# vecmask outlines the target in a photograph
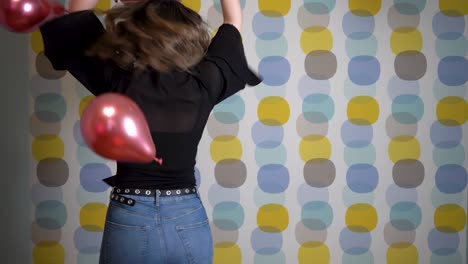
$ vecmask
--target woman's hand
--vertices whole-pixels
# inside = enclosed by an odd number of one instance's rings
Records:
[[[74,12],[78,11],[87,10],[93,9],[99,0],[70,0],[69,5],[69,12]]]
[[[242,11],[240,3],[240,0],[221,0],[222,9],[223,13],[224,23],[228,24],[232,24],[234,26],[240,31],[241,31],[242,25]]]

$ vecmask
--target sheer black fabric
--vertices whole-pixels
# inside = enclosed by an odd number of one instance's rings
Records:
[[[45,47],[44,52],[56,70],[67,70],[94,95],[110,92],[114,92],[127,95],[139,105],[146,117],[155,143],[158,157],[162,157],[164,161],[163,166],[155,163],[143,164],[117,162],[117,175],[105,181],[112,186],[146,188],[177,188],[195,185],[194,168],[198,144],[210,113],[215,105],[248,85],[258,85],[261,81],[258,76],[249,69],[239,31],[233,25],[223,24],[210,44],[205,58],[189,72],[180,72],[161,73],[150,69],[140,73],[121,68],[111,61],[102,61],[97,58],[86,56],[84,53],[105,31],[100,21],[92,11],[80,11],[57,18],[40,27]]]

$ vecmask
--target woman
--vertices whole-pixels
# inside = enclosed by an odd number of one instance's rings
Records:
[[[92,10],[98,0],[71,0],[68,14],[48,22],[41,27],[45,48],[45,53],[56,70],[67,70],[90,91],[96,95],[108,92],[122,93],[133,99],[142,109],[148,122],[154,140],[157,144],[158,155],[164,159],[164,164],[142,164],[117,162],[117,175],[104,180],[113,187],[107,214],[101,249],[100,263],[212,263],[213,243],[206,213],[196,189],[194,170],[197,147],[211,110],[215,105],[243,88],[246,84],[257,85],[261,81],[248,67],[239,31],[243,22],[239,0],[222,0],[224,23],[211,41],[206,25],[200,16],[177,1],[163,0],[151,0],[118,5],[107,12],[104,28]]]

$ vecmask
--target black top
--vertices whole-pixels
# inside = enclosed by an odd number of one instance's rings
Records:
[[[127,95],[139,105],[147,120],[157,151],[157,156],[164,159],[162,166],[155,162],[147,164],[117,162],[117,175],[104,180],[112,186],[135,188],[170,189],[195,185],[194,168],[198,145],[210,113],[215,105],[248,85],[257,85],[262,81],[249,69],[245,55],[240,33],[234,26],[226,24],[222,25],[213,39],[203,60],[189,72],[178,72],[162,73],[149,69],[141,73],[125,70],[110,60],[106,61],[84,55],[84,51],[106,31],[93,11],[81,11],[65,15],[50,21],[40,27],[45,47],[44,52],[56,70],[67,70],[93,94],[97,95],[108,92],[115,92]]]

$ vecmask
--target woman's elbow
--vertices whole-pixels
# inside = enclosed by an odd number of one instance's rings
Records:
[[[224,19],[224,24],[228,24],[232,25],[237,28],[238,31],[241,32],[242,32],[242,20],[240,19]]]

